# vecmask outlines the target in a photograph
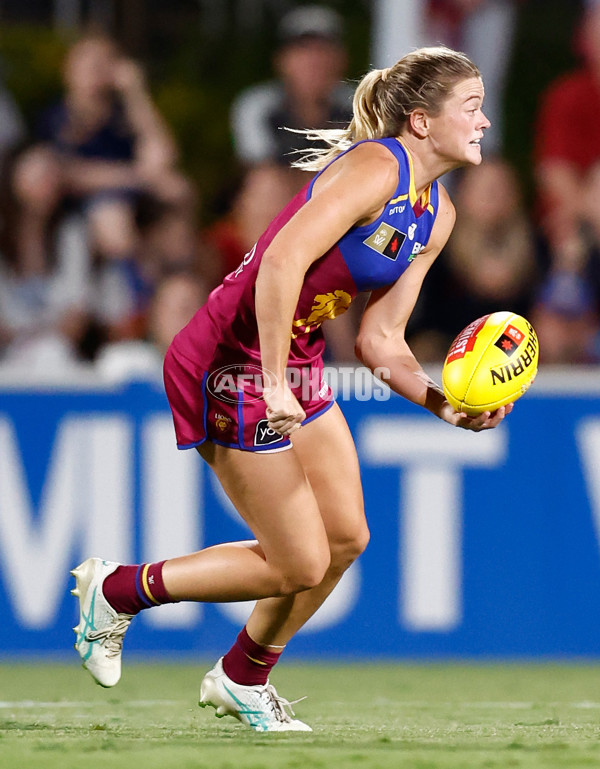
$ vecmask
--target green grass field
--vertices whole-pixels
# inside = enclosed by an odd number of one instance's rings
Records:
[[[600,665],[474,665],[458,664],[412,665],[281,665],[272,679],[282,694],[290,699],[306,694],[309,698],[296,706],[297,716],[314,726],[313,734],[255,734],[230,718],[216,719],[213,710],[196,707],[198,684],[206,666],[128,665],[117,688],[101,690],[73,659],[73,665],[0,664],[0,769],[109,769],[116,766],[131,769],[313,769],[451,769],[533,767],[569,769],[600,766]]]

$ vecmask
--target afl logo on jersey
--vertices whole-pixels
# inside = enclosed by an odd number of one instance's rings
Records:
[[[363,241],[364,244],[391,260],[395,261],[406,238],[406,234],[399,231],[388,224],[382,223],[375,232]]]

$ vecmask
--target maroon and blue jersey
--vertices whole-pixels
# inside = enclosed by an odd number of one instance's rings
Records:
[[[373,139],[388,148],[399,163],[398,184],[393,195],[376,221],[360,227],[353,227],[308,269],[302,286],[291,329],[290,365],[309,363],[322,354],[325,345],[320,324],[345,312],[358,292],[369,291],[393,284],[402,274],[428,242],[438,210],[438,184],[435,180],[417,201],[411,157],[397,138]],[[224,279],[223,283],[211,293],[206,303],[175,339],[175,348],[208,369],[244,357],[253,362],[261,362],[255,306],[255,283],[263,254],[278,232],[311,197],[317,175],[289,203],[272,222],[238,268]]]
[[[237,269],[228,275],[190,322],[174,339],[165,358],[165,387],[173,414],[178,447],[183,448],[199,447],[206,439],[218,444],[250,451],[277,451],[290,447],[290,441],[269,428],[262,392],[263,382],[255,382],[254,373],[262,371],[255,303],[255,285],[263,254],[281,228],[311,199],[314,183],[314,178],[290,202],[271,223]],[[417,201],[411,160],[407,151],[397,139],[375,140],[387,147],[398,160],[399,170],[396,190],[375,222],[361,227],[353,227],[306,271],[290,331],[291,339],[288,374],[293,368],[303,376],[290,386],[305,412],[307,423],[332,406],[332,393],[324,380],[322,355],[325,345],[321,324],[345,312],[357,294],[394,284],[428,242],[438,209],[438,187],[435,181]],[[304,387],[304,374],[308,374],[309,388]]]

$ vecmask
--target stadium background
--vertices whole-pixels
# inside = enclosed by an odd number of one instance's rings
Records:
[[[362,400],[364,389],[341,403],[357,441],[372,537],[370,547],[286,653],[306,659],[445,658],[596,657],[600,652],[597,629],[600,621],[600,447],[599,387],[589,373],[576,371],[577,383],[557,382],[556,375],[543,375],[500,430],[480,436],[456,433],[395,397],[383,402]],[[147,562],[247,534],[213,478],[193,452],[180,453],[173,447],[171,418],[159,385],[139,382],[111,389],[61,387],[50,392],[3,388],[0,421],[0,532],[2,622],[0,640],[3,655],[70,655],[75,614],[68,570],[86,554],[97,553],[112,560]],[[250,610],[246,604],[204,605],[185,604],[143,613],[127,635],[127,652],[140,655],[213,656],[227,646]]]
[[[228,118],[230,102],[242,88],[271,76],[270,54],[275,45],[277,22],[284,10],[298,4],[288,0],[175,0],[166,4],[156,0],[104,0],[92,3],[81,0],[36,0],[27,3],[5,0],[0,5],[0,20],[3,26],[0,45],[5,80],[27,117],[32,118],[60,92],[60,63],[68,44],[82,24],[93,22],[108,26],[127,51],[144,63],[156,102],[177,137],[186,169],[190,172],[207,202],[207,215],[216,215],[219,205],[217,193],[233,164]],[[531,131],[522,129],[532,125],[540,91],[556,76],[568,70],[576,61],[571,39],[583,3],[578,0],[528,0],[519,4],[513,49],[506,88],[503,132],[506,157],[515,163],[525,184],[531,187]],[[375,60],[370,36],[376,0],[331,0],[322,3],[343,13],[349,62],[348,77],[357,80]]]
[[[596,369],[546,370],[501,430],[487,436],[458,436],[395,397],[385,402],[365,401],[359,392],[341,403],[356,437],[362,463],[367,509],[373,535],[369,550],[288,653],[305,658],[432,658],[597,657],[600,651],[597,629],[600,616],[600,426]],[[91,380],[54,382],[51,387],[4,378],[0,369],[0,560],[1,656],[59,656],[70,652],[74,614],[67,569],[91,551],[122,560],[154,559],[244,533],[196,456],[178,454],[172,445],[169,417],[161,387],[151,380],[106,388]],[[177,136],[185,167],[201,189],[207,219],[218,214],[218,191],[232,164],[227,109],[236,91],[269,75],[274,19],[283,3],[138,2],[0,4],[0,48],[7,83],[27,117],[59,90],[59,63],[72,33],[84,18],[104,15],[127,50],[145,63],[156,101]],[[579,9],[578,3],[534,0],[521,4],[506,99],[504,132],[507,157],[517,165],[526,189],[532,185],[530,130],[540,89],[574,60],[569,42]],[[128,649],[139,654],[212,656],[228,645],[248,607],[187,606],[162,609],[140,621],[127,638]],[[344,13],[352,78],[370,66],[371,2],[348,1],[328,4]]]

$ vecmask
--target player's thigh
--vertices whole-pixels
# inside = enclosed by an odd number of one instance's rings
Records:
[[[294,433],[292,437],[294,448],[314,493],[333,551],[336,547],[347,551],[350,556],[357,556],[366,546],[369,536],[365,515],[362,489],[358,459],[353,439],[345,419],[339,407],[335,403],[329,410]]]
[[[208,442],[199,447],[199,452],[215,472],[224,490],[257,539],[267,561],[276,566],[286,568],[292,564],[298,567],[316,571],[329,565],[329,551],[327,535],[315,496],[301,464],[293,449],[275,453],[241,451]]]

